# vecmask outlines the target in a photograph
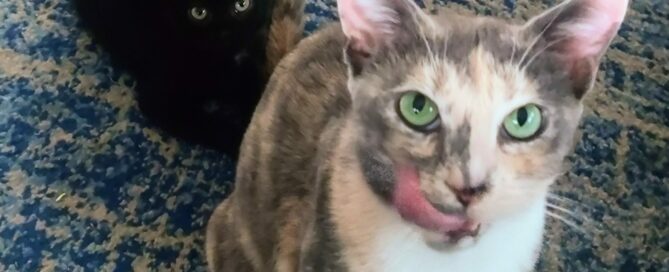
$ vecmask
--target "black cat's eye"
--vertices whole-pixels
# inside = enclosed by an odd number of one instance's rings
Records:
[[[205,20],[210,16],[209,12],[206,8],[197,6],[191,8],[188,12],[189,18],[190,18],[195,21],[200,21],[200,22]]]
[[[234,13],[237,14],[241,14],[245,13],[251,9],[252,4],[252,0],[236,0],[235,2],[234,9]]]

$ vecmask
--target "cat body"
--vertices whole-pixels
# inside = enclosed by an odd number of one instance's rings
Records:
[[[570,151],[582,109],[581,98],[593,85],[598,63],[624,18],[627,1],[573,0],[561,4],[521,26],[493,18],[460,16],[455,14],[426,15],[412,2],[400,0],[339,0],[340,23],[324,28],[307,38],[277,66],[245,136],[237,169],[236,187],[231,195],[216,209],[208,222],[206,248],[210,271],[532,271],[541,247],[548,188],[563,171],[563,160]]]
[[[235,155],[246,127],[273,67],[284,54],[293,48],[302,35],[302,13],[304,0],[241,0],[209,1],[182,0],[174,1],[145,0],[141,1],[123,0],[75,0],[74,4],[83,26],[90,32],[95,42],[108,52],[115,66],[129,72],[138,81],[135,87],[139,107],[149,120],[168,132],[185,139],[219,149]],[[278,42],[270,37],[279,35],[286,36],[284,40]]]

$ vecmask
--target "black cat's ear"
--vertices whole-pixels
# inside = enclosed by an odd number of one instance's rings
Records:
[[[394,47],[405,40],[410,38],[415,34],[417,25],[424,15],[418,6],[411,0],[337,0],[338,10],[343,31],[348,39],[348,44],[345,50],[347,62],[353,74],[357,75],[370,60],[379,52]]]
[[[545,50],[560,55],[567,65],[568,74],[573,84],[573,91],[575,96],[580,99],[588,90],[592,88],[601,59],[621,26],[628,7],[628,0],[568,0],[530,20],[524,27],[524,34],[530,41],[534,50]]]

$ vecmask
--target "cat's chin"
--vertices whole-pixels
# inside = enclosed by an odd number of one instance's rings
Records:
[[[439,251],[445,251],[465,249],[477,243],[484,231],[480,223],[468,223],[466,227],[460,230],[451,231],[446,233],[442,233],[426,230],[423,231],[423,238],[428,246]]]

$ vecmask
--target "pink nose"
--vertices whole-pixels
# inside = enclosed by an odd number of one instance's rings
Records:
[[[462,205],[466,207],[480,198],[480,196],[484,194],[488,189],[487,184],[483,184],[475,187],[466,187],[462,189],[454,190],[455,193],[458,200]]]

